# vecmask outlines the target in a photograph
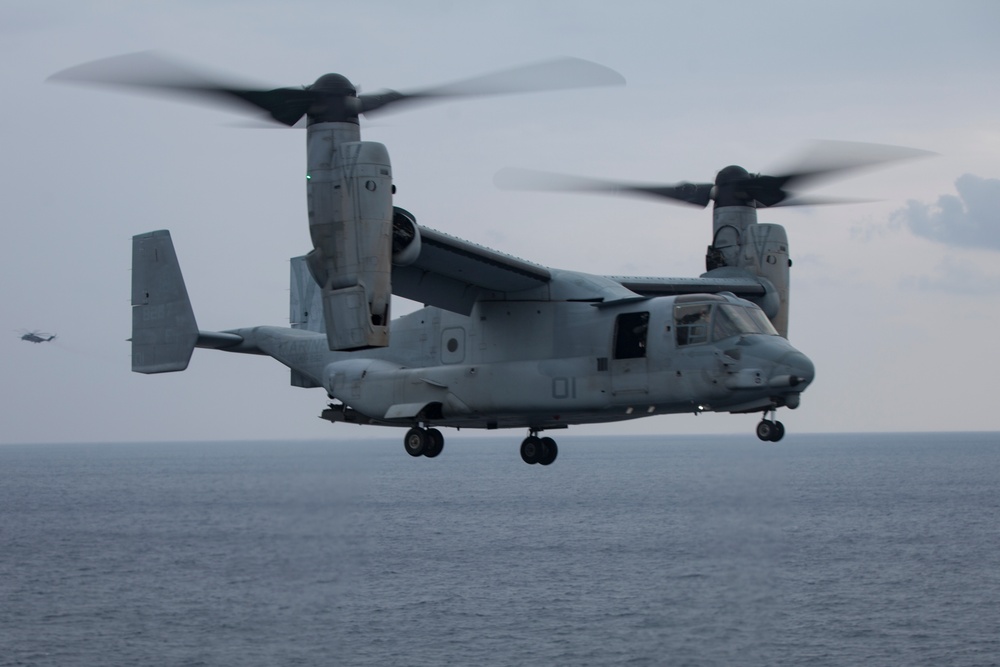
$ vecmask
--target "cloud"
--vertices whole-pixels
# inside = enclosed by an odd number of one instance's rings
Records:
[[[917,276],[908,276],[901,279],[901,286],[905,289],[926,292],[935,292],[966,296],[992,296],[1000,294],[1000,280],[997,276],[984,272],[970,262],[953,258],[945,258],[932,272]]]
[[[1000,251],[1000,179],[988,179],[965,173],[955,181],[958,195],[942,195],[935,204],[924,204],[914,200],[908,201],[906,206],[892,213],[889,219],[894,226],[904,226],[916,235],[948,245],[979,248]]]

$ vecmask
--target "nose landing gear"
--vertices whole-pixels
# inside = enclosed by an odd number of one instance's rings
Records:
[[[784,425],[779,421],[771,419],[767,419],[767,413],[765,413],[765,418],[757,425],[756,430],[757,437],[762,441],[773,442],[777,442],[781,440],[785,433]],[[770,414],[773,418],[775,411],[771,409]]]

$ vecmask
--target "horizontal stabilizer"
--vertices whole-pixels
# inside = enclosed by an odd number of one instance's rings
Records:
[[[133,236],[132,264],[132,371],[148,374],[186,370],[195,346],[199,339],[199,333],[169,231],[161,230]]]

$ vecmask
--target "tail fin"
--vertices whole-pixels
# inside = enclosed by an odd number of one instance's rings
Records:
[[[198,329],[169,231],[161,230],[133,236],[132,262],[132,371],[148,374],[186,370],[199,336]]]
[[[290,258],[290,326],[294,329],[301,329],[326,334],[326,329],[321,291],[308,268],[305,256]],[[312,388],[321,386],[304,374],[292,368],[290,382],[293,387]]]
[[[307,330],[326,334],[326,329],[321,291],[308,268],[305,256],[290,258],[290,322],[292,328]]]

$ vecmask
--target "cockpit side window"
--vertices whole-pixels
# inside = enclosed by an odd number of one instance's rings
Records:
[[[614,359],[621,359],[642,358],[646,356],[646,346],[649,317],[649,312],[638,312],[634,313],[625,313],[618,316],[616,320],[614,354]]]
[[[779,335],[770,321],[760,308],[751,304],[745,305],[727,302],[717,296],[718,302],[689,302],[694,300],[694,295],[677,297],[674,308],[674,322],[677,346],[692,345],[721,340],[735,336],[750,334]],[[699,299],[713,299],[711,295],[699,295]]]
[[[678,346],[682,346],[703,343],[708,341],[712,304],[690,304],[676,305],[674,309],[676,340]]]

